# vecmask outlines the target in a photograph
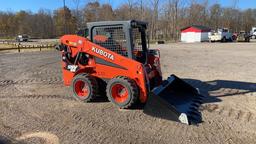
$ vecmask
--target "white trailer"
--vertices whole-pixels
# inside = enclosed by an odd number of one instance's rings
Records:
[[[233,41],[232,36],[232,32],[231,34],[227,28],[220,28],[222,29],[218,29],[217,32],[211,32],[209,35],[209,42],[221,41],[222,42]]]
[[[256,39],[256,27],[252,27],[251,34],[251,38],[252,38]]]

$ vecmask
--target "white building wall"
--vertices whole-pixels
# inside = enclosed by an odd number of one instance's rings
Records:
[[[181,33],[181,42],[191,43],[196,42],[201,42],[201,33],[191,32],[187,32],[185,33]],[[208,34],[207,32],[207,36],[208,38]]]

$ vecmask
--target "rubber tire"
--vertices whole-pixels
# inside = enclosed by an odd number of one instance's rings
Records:
[[[226,37],[222,37],[224,38],[220,41],[224,42],[227,42]]]
[[[126,109],[130,108],[134,106],[138,100],[139,95],[139,91],[137,86],[135,82],[132,80],[126,77],[120,76],[117,77],[112,79],[107,83],[106,92],[107,96],[109,100],[110,101],[117,106],[122,109]],[[126,101],[122,103],[119,103],[117,102],[113,99],[111,90],[113,85],[118,83],[123,85],[128,89],[128,93],[129,93],[128,97]]]
[[[98,84],[95,78],[87,74],[84,73],[76,75],[74,78],[73,78],[71,87],[73,94],[73,96],[76,100],[84,102],[90,102],[94,100],[98,95]],[[88,95],[86,99],[82,100],[79,97],[76,93],[74,87],[75,83],[77,80],[81,80],[86,81],[90,90],[90,94]]]

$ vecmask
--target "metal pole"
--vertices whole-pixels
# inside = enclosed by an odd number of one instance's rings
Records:
[[[66,9],[65,11],[66,7],[65,4],[65,0],[63,0],[63,4],[64,16],[64,33],[65,35],[67,31],[66,30]]]
[[[18,52],[20,52],[20,42],[18,45]]]

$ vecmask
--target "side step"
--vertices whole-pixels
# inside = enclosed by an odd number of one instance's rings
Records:
[[[191,124],[200,123],[202,120],[201,114],[198,110],[199,106],[201,105],[204,98],[204,96],[200,95],[200,94],[199,90],[193,87],[187,83],[176,76],[175,75],[171,75],[167,80],[163,81],[163,83],[159,86],[155,88],[150,92],[149,97],[144,109],[144,113],[157,117],[180,122],[186,124]]]

